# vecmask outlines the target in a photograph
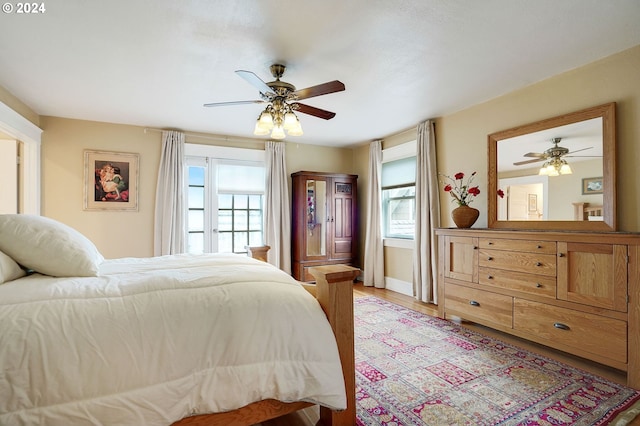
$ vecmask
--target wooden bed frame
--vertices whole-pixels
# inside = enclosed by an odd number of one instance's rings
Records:
[[[355,362],[354,341],[353,282],[359,273],[359,269],[344,265],[328,265],[309,268],[310,272],[316,279],[316,284],[301,283],[309,292],[315,296],[324,311],[336,337],[344,377],[347,396],[347,409],[342,411],[333,411],[325,407],[320,407],[320,424],[327,426],[351,426],[355,424],[356,413],[355,406]],[[274,400],[262,400],[230,412],[190,416],[174,423],[173,426],[207,426],[252,425],[315,405],[307,402],[299,402],[285,403]]]

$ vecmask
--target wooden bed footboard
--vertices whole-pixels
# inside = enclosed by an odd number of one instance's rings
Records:
[[[320,406],[320,422],[326,426],[353,426],[355,422],[356,411],[355,406],[355,371],[353,281],[359,273],[359,269],[344,265],[327,265],[310,268],[310,272],[316,279],[316,285],[302,283],[305,288],[316,297],[325,313],[335,335],[338,347],[345,383],[347,398],[347,409],[342,411],[333,411],[325,407]],[[312,406],[313,404],[305,402],[284,403],[276,400],[265,400],[253,403],[239,409],[227,412],[191,416],[174,423],[173,426],[207,426],[252,425]]]

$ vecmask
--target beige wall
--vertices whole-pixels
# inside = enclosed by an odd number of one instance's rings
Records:
[[[154,208],[157,173],[161,149],[161,133],[156,131],[145,132],[143,127],[51,117],[41,117],[41,125],[44,131],[42,145],[42,214],[72,226],[92,240],[106,258],[127,257],[144,257],[153,255]],[[137,212],[83,211],[84,199],[84,150],[131,152],[140,154],[139,208]],[[300,170],[353,173],[353,159],[352,150],[288,143],[286,150],[287,167],[290,173]],[[235,141],[217,142],[206,135],[202,137],[187,136],[187,142],[261,149],[265,144],[260,141]]]

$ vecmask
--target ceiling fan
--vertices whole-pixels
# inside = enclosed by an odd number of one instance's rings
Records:
[[[235,71],[239,76],[258,89],[261,99],[242,101],[207,103],[203,107],[211,107],[235,105],[268,103],[268,105],[258,118],[254,132],[257,135],[265,135],[271,132],[271,138],[280,139],[285,138],[285,130],[292,136],[302,135],[301,125],[296,115],[295,111],[327,120],[335,117],[336,113],[297,102],[301,100],[345,90],[345,85],[337,80],[298,90],[293,84],[280,80],[286,70],[286,66],[281,64],[272,64],[270,68],[271,73],[276,80],[266,83],[253,72],[242,70]]]
[[[526,157],[533,157],[533,160],[526,160],[514,163],[516,166],[538,162],[545,161],[538,173],[540,175],[554,176],[572,174],[573,172],[567,161],[562,157],[599,157],[597,156],[582,156],[568,155],[594,148],[592,147],[588,147],[573,151],[558,145],[563,138],[554,138],[550,140],[553,146],[541,153],[535,153],[531,152],[524,155]]]
[[[599,156],[580,156],[568,155],[572,154],[594,148],[592,147],[583,148],[575,151],[570,151],[566,148],[558,145],[563,138],[553,138],[549,141],[554,145],[552,147],[541,153],[530,152],[523,155],[526,157],[532,157],[533,159],[512,163],[517,166],[554,159],[559,159],[562,157],[601,157]]]

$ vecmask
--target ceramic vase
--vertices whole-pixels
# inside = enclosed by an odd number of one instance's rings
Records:
[[[479,210],[468,206],[459,206],[452,211],[452,218],[454,222],[458,228],[469,228],[475,223],[478,218],[479,214]]]

